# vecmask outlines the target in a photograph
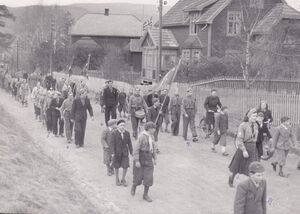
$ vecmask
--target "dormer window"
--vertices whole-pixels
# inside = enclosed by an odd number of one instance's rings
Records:
[[[198,25],[197,27],[196,22],[200,16],[200,12],[191,12],[190,15],[189,33],[191,35],[196,35],[198,32]]]

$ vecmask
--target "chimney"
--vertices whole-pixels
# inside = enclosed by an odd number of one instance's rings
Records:
[[[105,13],[104,14],[105,16],[109,16],[109,9],[107,8],[105,8]]]

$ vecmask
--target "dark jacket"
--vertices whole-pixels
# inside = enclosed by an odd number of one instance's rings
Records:
[[[104,105],[110,107],[117,106],[118,102],[118,90],[115,88],[110,89],[109,87],[108,87],[104,89],[103,94]]]
[[[228,114],[216,113],[215,116],[215,131],[220,131],[222,135],[223,134],[226,133],[228,129]]]
[[[268,108],[264,111],[259,108],[257,111],[257,113],[262,112],[264,115],[264,120],[262,121],[267,122],[269,119],[269,122],[273,122],[272,112],[268,109]]]
[[[81,100],[81,98],[76,98],[73,102],[71,113],[71,119],[76,120],[74,121],[86,120],[87,118],[87,110],[88,110],[91,117],[93,116],[93,111],[92,107],[88,98],[85,99],[85,103],[83,104]]]
[[[266,190],[267,188],[266,181],[262,181],[259,186],[258,189],[255,185],[251,179],[250,178],[240,183],[237,187],[235,199],[234,204],[234,214],[266,214],[266,194],[267,196]]]
[[[157,94],[149,94],[146,98],[146,100],[145,100],[148,107],[154,106],[153,105],[152,99],[155,98],[159,98]]]
[[[128,156],[130,152],[131,156],[133,153],[133,148],[129,132],[127,131],[124,132],[124,139],[122,139],[121,133],[117,130],[116,130],[112,132],[110,138],[110,146],[111,154],[115,155],[116,156],[122,156],[120,155]]]
[[[268,138],[272,138],[272,137],[269,130],[267,125],[265,124],[264,124],[261,126],[257,121],[258,129],[258,133],[257,142],[263,142],[264,138],[264,134],[266,134]]]
[[[147,121],[150,121],[155,123],[160,111],[160,107],[156,108],[153,106],[149,108],[148,111],[147,117]],[[163,124],[162,123],[162,116],[160,115],[157,121],[157,125]]]
[[[218,105],[221,109],[222,105],[218,96],[208,96],[205,101],[204,103],[204,107],[207,111],[209,110],[213,110],[211,111],[217,112],[217,107]]]
[[[63,100],[62,98],[59,98],[59,100],[57,103],[57,99],[52,99],[50,105],[50,109],[51,107],[52,114],[54,114],[58,116],[60,116],[60,111],[55,108],[60,108],[62,106]]]
[[[162,110],[163,113],[166,113],[168,110],[169,103],[170,101],[170,97],[167,95],[160,95],[159,99],[162,106],[161,110]]]

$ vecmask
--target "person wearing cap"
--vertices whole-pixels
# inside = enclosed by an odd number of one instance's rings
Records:
[[[147,112],[147,105],[145,101],[141,95],[140,94],[140,88],[136,87],[133,95],[130,97],[128,107],[129,107],[128,111],[129,110],[131,121],[133,133],[132,133],[134,138],[136,139],[138,136],[138,126],[142,119],[136,117],[135,112],[138,111],[143,110],[145,113],[146,116]]]
[[[161,132],[166,131],[164,132],[169,133],[169,131],[168,126],[170,122],[169,115],[169,111],[168,107],[170,102],[170,97],[168,95],[168,89],[164,89],[161,91],[161,95],[159,96],[159,100],[162,106],[161,107],[162,117],[163,121],[165,124],[165,130],[163,130],[163,123],[160,128]]]
[[[275,154],[274,159],[271,164],[272,164],[273,169],[276,173],[277,167],[278,164],[279,166],[279,176],[283,177],[287,177],[286,176],[283,172],[283,167],[284,167],[286,163],[286,159],[291,148],[291,147],[295,146],[295,137],[291,127],[290,118],[285,116],[280,119],[281,124],[277,127],[276,126],[275,132],[273,138],[273,146],[272,151],[276,150],[275,151]]]
[[[249,174],[248,168],[251,163],[258,160],[258,156],[256,147],[256,143],[258,134],[258,126],[256,122],[257,118],[257,112],[255,108],[248,111],[244,120],[240,125],[238,129],[238,133],[236,139],[236,143],[238,147],[233,157],[229,166],[229,169],[232,174],[229,177],[228,183],[230,187],[233,187],[233,182],[236,174],[243,174],[248,176]]]
[[[112,165],[112,156],[110,148],[111,133],[115,130],[116,130],[117,125],[117,121],[116,119],[112,119],[108,121],[108,127],[105,129],[103,131],[101,135],[101,142],[103,149],[103,161],[107,168],[107,174],[108,176],[112,176],[114,172]]]
[[[204,107],[206,110],[206,121],[208,132],[208,133],[205,138],[209,138],[210,132],[213,131],[215,123],[215,119],[214,115],[222,106],[222,105],[218,96],[217,97],[217,93],[216,89],[212,89],[211,91],[211,95],[206,98],[204,103]]]
[[[264,174],[265,170],[263,166],[260,162],[252,162],[249,166],[249,178],[242,182],[238,184],[234,201],[234,214],[267,214],[267,208],[266,204],[267,200],[267,183],[264,178]]]
[[[265,136],[263,135],[265,135],[270,139],[268,140],[272,140],[272,137],[268,128],[264,123],[264,114],[262,112],[258,112],[257,116],[258,134],[256,145],[258,154],[259,162],[264,153],[263,148],[263,144]]]
[[[172,97],[170,102],[169,105],[169,111],[171,115],[171,122],[172,120],[171,128],[171,132],[173,136],[178,136],[179,130],[180,119],[181,115],[181,111],[182,99],[179,95],[179,93],[178,88],[175,90],[174,97]]]
[[[119,186],[127,186],[126,178],[127,170],[129,167],[129,154],[131,155],[133,154],[133,150],[132,143],[129,132],[125,129],[125,120],[122,119],[117,122],[117,130],[113,132],[112,131],[110,142],[111,152],[113,159],[113,166],[115,170],[116,178],[116,185]],[[120,183],[119,174],[119,168],[123,168],[123,172],[121,181]]]
[[[110,80],[108,83],[108,87],[104,89],[103,94],[104,105],[105,111],[105,121],[106,125],[108,125],[107,122],[108,122],[111,117],[111,119],[115,119],[117,118],[116,114],[116,110],[118,102],[118,91],[117,89],[113,87],[113,81]]]
[[[76,148],[83,147],[84,143],[84,139],[86,127],[87,115],[87,111],[88,111],[93,121],[93,109],[90,103],[90,101],[86,94],[85,90],[81,90],[80,92],[79,90],[80,96],[80,97],[75,99],[73,102],[72,106],[71,115],[71,121],[74,123],[75,141]]]
[[[54,95],[52,100],[50,104],[50,108],[52,109],[51,113],[52,121],[52,130],[55,137],[58,137],[58,123],[61,116],[60,111],[61,104],[62,104],[60,100],[59,95],[57,92],[54,92]]]
[[[215,114],[215,123],[214,127],[215,127],[214,133],[214,137],[212,142],[212,146],[211,148],[213,152],[216,152],[215,147],[215,145],[220,144],[223,156],[227,156],[229,155],[226,151],[226,138],[228,127],[228,109],[226,106],[222,106],[220,112]]]
[[[191,95],[193,95],[192,90],[190,87],[187,91],[186,95],[183,100],[182,103],[183,122],[183,136],[184,140],[187,140],[187,135],[188,127],[189,125],[192,133],[193,141],[193,142],[197,142],[198,140],[198,138],[195,125],[195,117],[197,112],[196,99]]]
[[[70,91],[68,95],[67,99],[64,100],[60,109],[61,115],[63,116],[65,125],[65,134],[66,132],[67,143],[71,143],[72,141],[73,125],[74,125],[72,121],[71,120],[71,113],[73,102],[73,93]]]
[[[152,202],[152,199],[148,196],[149,189],[153,184],[153,179],[154,165],[156,165],[157,156],[155,151],[157,150],[153,135],[156,130],[156,125],[152,122],[147,122],[145,125],[145,130],[140,134],[136,145],[134,149],[133,155],[134,159],[133,164],[133,184],[131,190],[131,195],[133,196],[135,195],[137,186],[144,184],[144,190],[143,199],[148,202]]]

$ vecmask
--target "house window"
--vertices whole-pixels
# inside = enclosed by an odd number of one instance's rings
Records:
[[[196,35],[197,33],[198,28],[197,27],[196,22],[199,17],[200,17],[200,13],[196,12],[197,13],[191,13],[190,16],[190,24],[189,28],[190,27],[189,31],[190,35]]]
[[[192,56],[193,60],[199,60],[201,55],[201,50],[195,49],[193,50],[192,51]]]
[[[190,60],[190,50],[188,49],[183,49],[182,52],[182,58],[185,60]]]
[[[249,6],[251,7],[249,8],[254,8],[263,9],[264,7],[264,0],[250,0]]]
[[[157,79],[155,78],[156,76],[156,70],[152,70],[152,79]]]
[[[235,36],[240,35],[241,31],[241,22],[242,16],[241,12],[237,11],[228,11],[227,28],[227,35],[230,36]]]

